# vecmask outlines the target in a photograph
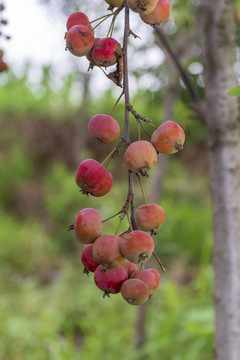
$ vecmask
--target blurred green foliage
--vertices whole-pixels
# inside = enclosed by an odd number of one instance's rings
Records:
[[[139,308],[128,306],[119,294],[103,300],[101,291],[94,286],[93,273],[88,277],[82,273],[81,254],[82,247],[67,230],[79,210],[85,207],[96,207],[104,219],[121,210],[127,194],[127,171],[122,162],[122,150],[118,159],[110,164],[114,179],[114,188],[104,199],[87,197],[78,192],[74,179],[76,163],[69,154],[69,147],[58,137],[69,129],[69,143],[74,145],[92,115],[111,111],[116,99],[111,91],[97,99],[88,98],[90,106],[82,112],[84,104],[73,104],[70,100],[74,76],[67,77],[58,91],[51,89],[49,80],[50,69],[43,69],[43,76],[38,89],[30,90],[27,70],[20,79],[9,72],[0,86],[1,135],[0,140],[0,287],[0,359],[23,360],[72,360],[76,359],[107,360],[129,359],[170,360],[209,360],[213,358],[213,336],[214,326],[212,296],[213,276],[211,265],[212,242],[211,213],[205,162],[204,148],[206,133],[200,122],[193,120],[187,103],[177,102],[174,109],[174,119],[184,127],[187,134],[186,149],[180,154],[169,158],[163,185],[161,203],[166,213],[166,222],[155,238],[157,252],[168,271],[162,275],[162,284],[148,305],[146,323],[147,341],[137,350],[135,344],[136,323]],[[163,92],[140,92],[131,100],[138,112],[150,118],[157,124],[161,121],[163,114],[162,102]],[[82,138],[83,145],[78,159],[89,155],[102,160],[112,148],[100,147],[87,138]],[[119,220],[115,218],[104,224],[104,233],[115,232]],[[123,127],[123,105],[121,101],[113,114]],[[136,182],[136,206],[142,202]],[[136,127],[132,125],[132,137],[136,136]],[[120,230],[126,229],[127,223],[123,222]],[[45,128],[46,133],[40,134],[41,126]],[[55,148],[50,147],[53,137]],[[49,132],[50,144],[46,140]]]

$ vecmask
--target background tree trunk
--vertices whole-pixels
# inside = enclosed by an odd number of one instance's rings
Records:
[[[237,99],[227,94],[230,89],[236,86],[236,75],[234,69],[236,59],[235,26],[233,11],[233,0],[201,0],[201,17],[203,33],[203,57],[205,69],[206,105],[206,122],[208,129],[208,145],[213,214],[214,248],[215,292],[216,325],[215,342],[215,352],[217,360],[238,360],[240,356],[240,129],[238,115]]]

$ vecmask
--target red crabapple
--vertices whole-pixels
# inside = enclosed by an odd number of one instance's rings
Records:
[[[86,208],[82,210],[76,215],[74,227],[74,234],[77,240],[82,243],[84,244],[88,244],[93,243],[96,239],[96,238],[100,236],[102,231],[102,226],[101,217],[99,213],[96,209],[90,208]]]
[[[84,270],[83,272],[88,274],[90,272],[95,272],[96,268],[99,266],[99,262],[98,264],[93,257],[92,252],[92,248],[93,244],[87,244],[83,249],[81,255],[81,259],[84,266]]]
[[[141,229],[145,231],[149,231],[158,228],[162,226],[165,220],[165,213],[163,209],[160,205],[153,203],[151,204],[144,204],[140,206],[136,209],[136,216],[138,224]]]
[[[128,279],[128,276],[126,271],[122,266],[118,266],[113,268],[104,269],[103,265],[99,265],[95,271],[94,276],[94,280],[97,287],[101,289],[104,293],[103,297],[108,296],[110,295],[108,294],[115,294],[120,292],[122,284]]]
[[[172,121],[165,121],[156,129],[152,135],[151,142],[158,152],[166,154],[173,154],[177,152],[182,149],[183,149],[183,145],[185,140],[185,135],[183,130],[180,125]]]
[[[89,194],[89,193],[93,196],[98,197],[106,195],[110,191],[112,187],[112,176],[108,170],[100,163],[93,159],[87,159],[80,163],[77,170],[75,177],[76,183],[80,187],[83,194]]]
[[[105,0],[105,2],[114,7],[118,7],[122,5],[123,1],[124,0]]]
[[[124,155],[124,161],[128,169],[133,172],[137,173],[141,173],[141,174],[146,176],[147,175],[147,171],[154,167],[156,165],[157,159],[157,153],[153,145],[149,142],[145,140],[140,140],[132,143],[127,149]]]
[[[157,2],[157,0],[127,0],[128,5],[131,10],[138,13],[144,14],[148,14],[152,12],[156,6]]]
[[[92,50],[91,55],[96,65],[102,67],[107,67],[113,65],[117,62],[118,55],[122,54],[121,46],[118,41],[113,38],[109,37],[105,38],[98,38],[96,39]]]
[[[104,114],[97,114],[90,119],[88,126],[88,128],[90,135],[97,139],[101,142],[106,143],[111,143],[115,141],[118,137],[120,133],[120,127],[117,121],[112,117],[108,115]]]
[[[151,236],[147,233],[140,230],[135,230],[133,231],[128,233],[122,236],[120,242],[120,249],[123,255],[130,261],[136,264],[139,263],[146,261],[151,255],[153,251],[154,247],[154,242]]]
[[[128,276],[128,278],[130,278],[132,274],[135,270],[139,270],[137,269],[137,265],[133,263],[126,259],[121,265],[127,272]]]
[[[105,267],[105,268],[110,267],[115,267],[120,265],[125,259],[120,249],[120,242],[121,238],[119,236],[110,234],[104,234],[97,238],[93,245],[92,252],[94,258],[97,262]]]
[[[91,25],[90,25],[88,17],[82,12],[78,12],[80,11],[72,13],[69,17],[68,17],[66,25],[67,29],[67,32],[72,26],[77,25],[83,25],[89,28],[90,29],[92,29]]]
[[[121,289],[121,293],[124,299],[131,305],[139,305],[145,303],[149,298],[149,290],[147,286],[142,280],[138,279],[128,279],[122,284]]]
[[[131,278],[138,278],[141,280],[148,286],[150,296],[160,285],[160,281],[161,281],[159,272],[155,269],[154,268],[150,268],[148,269],[143,269],[140,274],[140,278],[139,275],[139,271],[141,270],[136,270],[132,273]]]
[[[91,50],[86,56],[86,57],[91,64],[96,65],[94,62],[93,58],[92,57],[92,48]]]
[[[93,32],[89,29],[89,27],[82,25],[75,25],[71,27],[67,33],[66,38],[66,49],[67,49],[74,55],[79,57],[87,55],[93,47],[95,39],[94,38]]]
[[[1,59],[3,58],[0,58],[0,72],[2,72],[8,70],[8,66],[6,62]]]
[[[156,5],[154,9],[151,13],[147,14],[140,14],[141,19],[146,23],[152,25],[158,24],[162,22],[163,21],[167,20],[170,14],[171,8],[169,0],[158,0]]]

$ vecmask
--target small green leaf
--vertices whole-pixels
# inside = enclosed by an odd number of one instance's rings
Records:
[[[238,86],[232,89],[228,92],[228,95],[233,96],[239,96],[240,98],[240,86]]]

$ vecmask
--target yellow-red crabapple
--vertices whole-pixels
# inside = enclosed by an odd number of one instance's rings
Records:
[[[125,258],[120,249],[120,242],[121,238],[119,236],[111,234],[103,234],[97,238],[93,245],[92,252],[94,258],[97,262],[105,267],[105,268],[118,266],[124,262]]]
[[[123,1],[124,0],[105,0],[106,3],[114,7],[120,7],[122,5]]]
[[[185,134],[181,126],[176,123],[172,121],[165,121],[156,129],[152,135],[151,140],[152,143],[156,150],[161,153],[168,154],[173,154],[183,149],[183,145],[185,141]]]
[[[139,270],[137,269],[137,265],[134,263],[133,263],[127,259],[120,265],[127,271],[128,277],[129,278],[130,278],[132,274],[135,270]]]
[[[170,16],[171,6],[169,0],[158,0],[156,5],[154,9],[151,13],[147,14],[140,14],[141,19],[146,23],[150,25],[157,25],[161,23],[162,21],[166,21],[169,17]]]
[[[160,227],[164,224],[165,218],[165,213],[163,209],[160,205],[153,203],[149,204],[144,204],[140,206],[136,209],[136,218],[139,226],[142,230],[146,231],[150,231],[156,229]]]
[[[126,301],[131,305],[139,305],[145,303],[149,298],[149,291],[148,287],[142,280],[138,279],[129,279],[124,282],[123,283],[121,287],[121,294]]]
[[[141,173],[141,174],[146,176],[147,175],[147,171],[151,169],[156,165],[157,161],[157,153],[153,145],[149,142],[145,140],[138,140],[129,145],[124,155],[124,161],[128,169],[133,172],[137,173]]]
[[[148,14],[152,12],[155,8],[157,4],[157,0],[127,0],[128,5],[131,10],[138,13],[144,14]]]
[[[67,49],[74,55],[79,57],[87,55],[91,50],[93,46],[95,41],[94,36],[92,30],[89,29],[89,27],[82,25],[73,25],[69,30],[66,35],[66,49]]]
[[[136,264],[141,263],[147,260],[151,255],[154,249],[154,242],[151,236],[147,233],[143,231],[139,230],[136,230],[129,232],[120,237],[120,249],[123,255],[130,261]]]
[[[88,244],[93,243],[96,239],[96,238],[100,236],[102,231],[102,225],[100,213],[95,209],[93,208],[85,208],[78,212],[75,219],[74,230],[74,234],[76,239],[80,242],[84,244]]]
[[[86,14],[83,13],[78,11],[73,13],[68,17],[66,25],[67,29],[67,32],[72,26],[77,25],[83,25],[89,28],[90,29],[92,29],[91,24],[90,26],[89,20]]]
[[[154,268],[150,268],[148,269],[143,269],[140,274],[140,278],[139,275],[139,271],[141,270],[136,270],[132,272],[131,278],[137,278],[141,280],[148,286],[150,296],[155,290],[157,290],[160,285],[160,281],[161,281],[159,272],[155,269]]]

